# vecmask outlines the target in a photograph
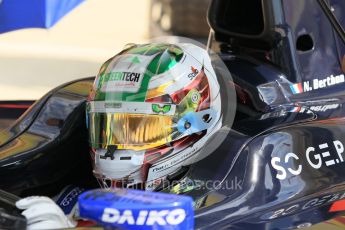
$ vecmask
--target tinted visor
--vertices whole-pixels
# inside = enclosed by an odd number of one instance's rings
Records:
[[[165,115],[118,113],[103,113],[93,112],[88,114],[89,140],[93,148],[106,148],[111,145],[116,145],[118,149],[124,149],[141,150],[156,147],[168,143],[172,141],[173,117]]]

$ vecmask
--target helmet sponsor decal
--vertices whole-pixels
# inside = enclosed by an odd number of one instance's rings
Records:
[[[199,72],[197,69],[192,66],[191,67],[191,71],[192,71],[189,75],[188,73],[188,77],[191,81],[192,80],[196,77]]]
[[[137,92],[140,87],[143,77],[144,73],[132,72],[112,72],[106,74],[102,76],[100,76],[100,81],[108,83],[102,86],[101,90],[104,92],[121,92],[125,91],[128,92]]]
[[[141,89],[144,83],[144,78],[147,77],[146,74],[148,66],[157,55],[149,55],[129,54],[125,54],[113,59],[107,66],[105,70],[101,72],[97,80],[97,87],[101,92],[106,93],[138,93]]]

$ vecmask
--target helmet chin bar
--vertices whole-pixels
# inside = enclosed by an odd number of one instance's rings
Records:
[[[117,187],[126,188],[133,188],[135,187],[141,189],[156,190],[157,187],[167,188],[166,182],[171,185],[172,181],[176,181],[177,175],[181,175],[181,169],[182,165],[167,171],[156,178],[151,177],[151,181],[147,181],[149,174],[149,170],[153,164],[157,163],[165,159],[165,156],[170,156],[174,149],[179,149],[182,145],[184,150],[190,143],[194,143],[194,140],[204,136],[206,132],[205,131],[200,134],[193,134],[187,137],[181,139],[173,143],[169,143],[170,147],[166,146],[165,148],[151,150],[153,154],[160,154],[159,157],[152,159],[152,161],[147,161],[146,157],[150,156],[147,150],[140,151],[130,150],[120,150],[115,147],[117,146],[110,146],[105,149],[93,149],[94,159],[95,164],[93,173],[97,179],[100,186],[104,188],[113,188]],[[178,157],[183,151],[181,152],[177,150],[172,156]]]
[[[126,177],[119,179],[110,178],[106,176],[103,174],[98,173],[94,170],[93,172],[100,186],[100,187],[108,189],[113,188],[131,188],[140,189],[144,190],[145,187],[144,186],[143,180],[137,180],[139,179],[134,180],[133,177],[141,177],[140,174],[140,170]]]
[[[146,186],[149,181],[145,182],[144,180],[138,181],[140,180],[133,180],[134,177],[141,177],[141,173],[139,172],[142,170],[139,170],[127,177],[125,177],[121,179],[112,179],[108,177],[103,174],[98,173],[94,170],[93,172],[100,186],[101,187],[106,189],[117,188],[129,188],[133,189],[146,190]],[[175,171],[169,174],[167,174],[164,178],[160,178],[160,181],[154,187],[153,191],[160,191],[171,188],[183,178],[184,178],[190,167],[186,166],[182,166]]]
[[[143,183],[143,176],[141,172],[141,168],[144,161],[145,151],[123,150],[119,150],[114,146],[110,146],[106,149],[98,149],[94,150],[94,168],[93,172],[99,183],[101,187],[105,188],[120,187],[129,187],[134,185]]]

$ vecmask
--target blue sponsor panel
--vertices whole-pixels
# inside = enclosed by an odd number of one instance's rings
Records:
[[[70,185],[63,189],[62,191],[56,198],[56,202],[57,204],[63,211],[66,215],[70,215],[72,213],[76,206],[78,201],[78,197],[84,190],[85,189],[74,186]]]
[[[86,192],[79,196],[79,202],[80,216],[87,219],[93,220],[105,227],[109,227],[125,229],[153,229],[186,230],[193,229],[194,225],[194,213],[192,204],[193,200],[187,196],[150,192],[144,191],[123,189],[105,190],[98,189]]]

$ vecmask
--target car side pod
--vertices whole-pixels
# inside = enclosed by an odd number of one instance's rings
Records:
[[[153,229],[162,230],[166,229],[173,230],[190,230],[194,228],[194,219],[193,202],[192,198],[187,196],[145,191],[124,189],[114,189],[112,190],[98,189],[85,192],[79,196],[79,205],[80,217],[95,221],[99,224],[106,228],[135,229],[146,230]]]

